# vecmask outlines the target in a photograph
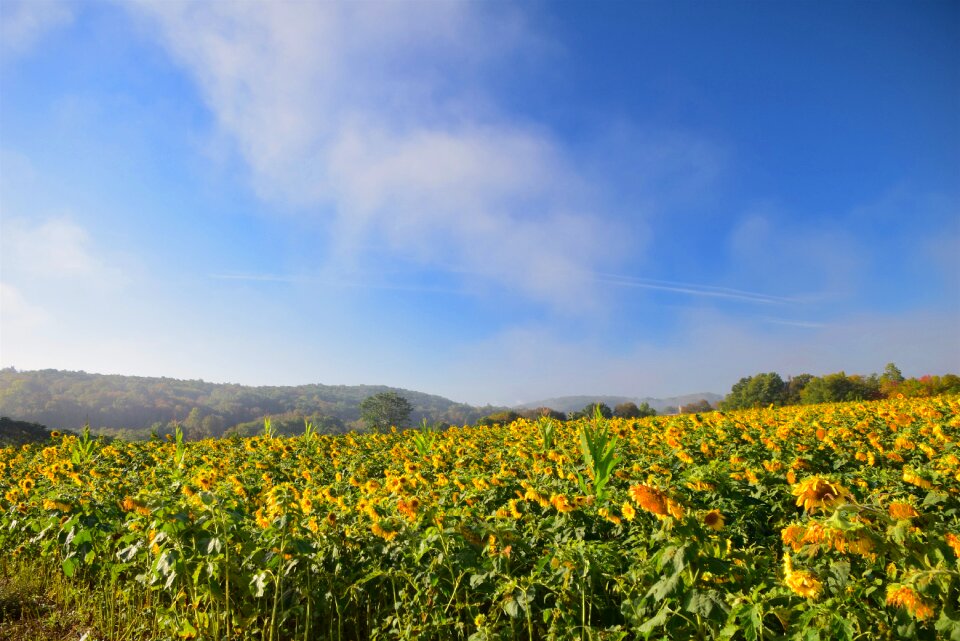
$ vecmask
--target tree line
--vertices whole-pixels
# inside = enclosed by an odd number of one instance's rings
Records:
[[[727,410],[760,407],[872,400],[895,397],[899,395],[906,397],[922,397],[949,394],[960,394],[960,376],[953,374],[924,376],[917,378],[905,378],[895,363],[888,363],[882,374],[858,375],[848,375],[843,371],[820,376],[801,374],[784,380],[777,372],[761,373],[740,379],[720,404],[720,409]]]
[[[301,433],[309,422],[316,433],[336,434],[359,429],[407,428],[417,423],[441,428],[451,425],[485,425],[546,417],[561,421],[594,416],[596,412],[607,418],[641,418],[658,414],[648,403],[623,402],[612,407],[602,402],[590,403],[580,410],[566,413],[546,407],[521,410],[460,404],[438,396],[380,386],[337,386],[255,387],[161,378],[101,375],[53,370],[19,372],[8,368],[0,370],[0,411],[2,415],[68,430],[79,430],[84,424],[111,436],[132,439],[173,432],[178,425],[190,439],[226,436],[248,436],[262,432],[265,418],[269,417],[274,433],[290,435]],[[905,378],[895,364],[889,363],[882,374],[860,375],[841,372],[820,376],[801,374],[784,380],[776,371],[741,378],[715,409],[706,399],[679,407],[677,412],[689,413],[746,408],[879,399],[900,394],[907,397],[960,394],[960,377],[954,374]]]

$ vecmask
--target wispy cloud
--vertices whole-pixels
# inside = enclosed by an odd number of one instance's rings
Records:
[[[67,214],[34,220],[11,216],[4,212],[2,236],[0,242],[3,252],[3,264],[5,273],[30,278],[38,278],[49,281],[79,283],[95,288],[107,288],[119,286],[126,282],[127,278],[121,270],[105,261],[103,252],[96,248],[87,230]]]
[[[465,295],[465,291],[457,288],[405,283],[393,283],[369,279],[345,278],[334,279],[304,275],[295,275],[260,273],[212,273],[207,276],[215,280],[287,284],[304,284],[329,288],[368,289],[388,291],[397,291],[444,294],[453,295]]]
[[[27,331],[50,322],[53,316],[41,307],[32,303],[25,298],[19,289],[8,283],[0,282],[0,321],[7,339],[13,334],[19,335],[23,331]]]
[[[0,49],[5,59],[25,54],[48,33],[71,22],[73,18],[73,9],[67,2],[55,0],[4,0],[0,25]]]
[[[155,2],[136,5],[158,28],[165,45],[194,77],[221,130],[235,141],[261,196],[334,221],[332,261],[362,261],[362,247],[374,241],[392,253],[442,270],[467,270],[538,300],[562,306],[590,293],[589,271],[611,267],[626,253],[638,224],[627,227],[601,212],[603,200],[582,161],[550,129],[504,114],[483,88],[483,75],[505,61],[505,53],[537,57],[550,49],[519,13],[499,4],[494,12],[482,3],[249,3]],[[670,157],[698,163],[703,154],[698,140],[672,140]],[[663,155],[662,141],[654,141],[648,157]]]
[[[769,317],[761,317],[759,320],[763,322],[779,325],[812,329],[817,329],[826,327],[826,324],[817,322]]]
[[[762,304],[794,304],[799,303],[800,299],[776,296],[736,289],[706,285],[640,278],[614,274],[597,273],[592,275],[596,281],[620,286],[669,292],[699,297],[717,298]]]

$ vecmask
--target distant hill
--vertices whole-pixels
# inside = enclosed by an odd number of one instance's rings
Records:
[[[717,402],[723,399],[722,395],[706,392],[665,398],[612,396],[585,396],[566,396],[525,403],[516,407],[516,409],[532,409],[540,407],[546,407],[563,412],[579,411],[589,404],[601,402],[612,408],[621,403],[632,402],[638,405],[645,402],[660,413],[675,413],[679,406],[691,404],[701,400],[705,400],[715,407]]]
[[[18,446],[33,442],[43,442],[49,440],[51,432],[46,426],[34,423],[13,420],[5,416],[0,417],[0,447]]]
[[[87,422],[93,429],[127,437],[145,436],[150,430],[171,431],[174,420],[179,422],[191,437],[219,436],[232,427],[262,420],[264,416],[282,417],[285,424],[301,424],[306,415],[330,432],[343,431],[360,418],[359,403],[366,398],[384,391],[395,391],[406,398],[414,408],[412,420],[416,423],[425,417],[428,421],[467,425],[501,408],[489,406],[480,408],[425,393],[376,385],[347,386],[314,384],[297,386],[251,386],[211,383],[199,380],[95,374],[56,370],[23,371],[7,368],[0,371],[0,414],[61,429],[79,430]]]
[[[56,370],[22,371],[8,368],[0,370],[0,414],[21,421],[51,426],[55,429],[79,431],[87,422],[94,431],[126,438],[142,438],[152,432],[171,433],[175,422],[183,427],[189,438],[254,433],[262,430],[263,418],[269,416],[281,434],[302,431],[304,418],[308,418],[322,433],[339,433],[357,426],[360,416],[359,404],[367,397],[386,391],[394,391],[406,398],[414,408],[411,418],[414,425],[422,420],[453,425],[473,424],[483,417],[508,408],[490,406],[476,407],[426,393],[377,385],[348,385],[250,386],[168,378],[108,375]],[[517,409],[548,407],[565,413],[580,410],[588,404],[601,401],[612,407],[623,402],[648,403],[660,413],[676,412],[676,406],[705,399],[714,405],[722,396],[704,393],[662,399],[609,396],[568,396],[524,404]]]

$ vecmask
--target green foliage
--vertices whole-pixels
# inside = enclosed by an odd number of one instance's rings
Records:
[[[613,411],[613,416],[619,418],[641,418],[654,416],[658,413],[646,402],[642,402],[639,407],[633,402],[624,402],[616,405]]]
[[[429,423],[426,419],[422,419],[420,429],[412,434],[412,439],[415,449],[422,458],[425,458],[431,454],[433,446],[439,432],[439,426]]]
[[[9,446],[18,446],[30,443],[47,441],[50,437],[51,432],[46,426],[35,423],[23,421],[16,421],[5,416],[0,418],[0,447]]]
[[[384,386],[307,385],[254,387],[230,384],[217,384],[196,380],[91,374],[56,370],[20,371],[5,367],[0,372],[0,415],[78,432],[88,422],[94,432],[129,439],[147,439],[152,430],[159,434],[172,432],[176,421],[181,422],[187,441],[226,434],[254,435],[261,431],[263,417],[272,417],[279,434],[300,434],[304,417],[308,417],[321,433],[332,434],[345,432],[347,424],[360,420],[360,402],[367,397],[391,389]],[[431,421],[457,425],[470,424],[498,408],[475,407],[433,395],[407,390],[395,390],[412,404],[414,421],[424,417]]]
[[[783,404],[786,396],[786,387],[781,377],[775,371],[742,378],[733,387],[730,393],[721,403],[721,408],[726,410],[765,407],[771,405],[778,406]]]
[[[408,426],[413,408],[407,399],[392,391],[378,393],[361,401],[360,408],[361,418],[370,430],[383,431],[393,427],[403,428]]]
[[[554,419],[547,416],[543,416],[536,423],[541,440],[542,448],[542,452],[546,454],[553,450],[555,441],[557,424]]]
[[[689,414],[693,414],[713,411],[714,409],[707,400],[702,399],[698,401],[686,404],[678,408],[678,413]]]
[[[74,440],[71,455],[71,461],[76,466],[81,466],[88,462],[92,456],[97,443],[91,436],[89,425],[85,425],[80,438]]]
[[[876,382],[856,375],[848,376],[843,371],[811,379],[804,388],[800,394],[801,401],[805,404],[844,402],[859,400],[869,400],[879,398],[880,392]]]
[[[593,495],[599,501],[604,501],[607,497],[606,487],[620,459],[616,452],[618,438],[611,434],[604,415],[599,406],[594,407],[594,416],[592,422],[582,421],[579,436],[580,448],[589,481],[578,472],[577,477],[580,487],[584,494]]]
[[[594,417],[597,413],[605,419],[613,418],[613,411],[605,402],[595,402],[587,405],[580,411],[571,413],[569,417],[570,420],[575,420],[583,418],[589,419]]]
[[[480,419],[476,423],[476,425],[481,426],[504,425],[511,423],[521,418],[520,414],[518,412],[511,410],[503,410],[488,415]]]

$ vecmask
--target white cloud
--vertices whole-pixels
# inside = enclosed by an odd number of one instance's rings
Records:
[[[12,333],[28,330],[49,323],[52,319],[51,315],[42,308],[29,302],[15,286],[0,281],[0,330],[4,335],[4,340],[9,340]]]
[[[69,216],[58,216],[39,221],[33,221],[4,215],[0,245],[3,250],[3,268],[5,273],[52,281],[79,283],[97,288],[107,288],[122,285],[126,279],[120,270],[108,264],[101,258],[102,253],[95,248],[88,232]]]
[[[71,22],[73,18],[73,12],[68,3],[54,0],[4,0],[0,22],[0,47],[5,57],[23,55],[44,37],[48,33]]]
[[[482,3],[187,3],[158,2],[138,4],[174,56],[190,71],[220,127],[235,141],[261,196],[335,219],[336,256],[347,263],[371,243],[391,253],[455,272],[468,272],[515,288],[538,299],[562,304],[590,290],[584,272],[615,263],[621,251],[637,251],[638,233],[599,216],[597,200],[583,167],[549,130],[500,114],[481,88],[483,73],[516,52],[536,56],[549,49],[511,8],[498,4],[495,13]]]

